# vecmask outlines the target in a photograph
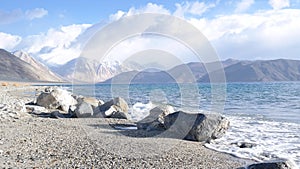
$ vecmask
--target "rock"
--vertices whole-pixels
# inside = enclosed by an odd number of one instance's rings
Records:
[[[127,113],[129,108],[128,109],[128,105],[124,99],[120,97],[116,97],[118,98],[115,98],[107,102],[102,105],[101,105],[100,109],[102,112],[102,110],[106,111],[108,109],[112,106],[114,105],[117,111],[119,111]]]
[[[124,99],[119,97],[117,97],[107,102],[100,106],[99,107],[100,112],[102,112],[104,117],[113,118],[118,118],[127,119],[129,118],[128,111],[128,105]]]
[[[68,111],[70,106],[73,106],[77,104],[77,102],[71,95],[68,91],[62,89],[56,88],[47,90],[49,92],[43,92],[38,96],[37,101],[37,105],[42,106],[49,109],[59,109],[63,111]]]
[[[289,160],[283,159],[279,159],[281,160],[267,162],[252,164],[247,167],[247,169],[296,169],[296,165],[292,162]]]
[[[112,118],[125,119],[129,119],[128,113],[117,111],[116,111],[109,117]]]
[[[165,117],[164,125],[166,129],[173,134],[173,137],[180,138],[184,138],[190,140],[202,142],[208,142],[212,139],[220,138],[226,131],[228,129],[229,125],[229,121],[225,118],[220,115],[215,113],[213,115],[212,113],[206,114],[199,113],[195,114],[191,114],[181,111],[180,111],[170,114]]]
[[[114,106],[111,106],[109,109],[104,112],[105,117],[110,117],[114,114],[113,113],[117,111]]]
[[[92,106],[88,103],[84,101],[79,103],[76,106],[76,108],[74,112],[77,118],[81,118],[92,117],[93,115],[93,110]]]
[[[35,114],[46,113],[47,113],[50,111],[44,107],[35,105],[27,105],[25,106],[27,111],[27,112]]]
[[[43,90],[48,93],[49,93],[56,89],[57,89],[57,87],[53,87],[49,86],[50,87],[47,87]]]
[[[25,103],[21,101],[16,101],[13,105],[12,109],[19,112],[26,112]]]
[[[256,146],[256,144],[252,143],[243,142],[241,143],[236,144],[241,148],[251,148]]]
[[[101,103],[98,99],[91,97],[79,97],[76,99],[78,103],[85,102],[95,107],[96,107],[100,106],[103,101]]]
[[[164,120],[165,116],[166,116],[174,112],[174,110],[172,106],[167,105],[165,106],[156,107],[150,110],[150,114],[145,118],[137,123],[137,128],[140,129],[149,131],[156,130],[164,130],[166,129],[164,125]]]
[[[98,100],[99,102],[99,106],[103,105],[105,102],[102,100]]]

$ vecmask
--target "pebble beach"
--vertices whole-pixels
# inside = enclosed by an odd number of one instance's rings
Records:
[[[130,125],[131,121],[109,118],[61,118],[57,119],[38,116],[27,112],[23,105],[34,101],[37,92],[42,91],[45,87],[29,86],[1,86],[0,95],[0,168],[218,168],[222,169],[227,168],[239,168],[254,162],[237,158],[230,155],[218,152],[205,148],[203,143],[170,138],[147,137],[147,134],[140,131],[132,130],[117,130],[111,126],[118,124],[126,124]]]

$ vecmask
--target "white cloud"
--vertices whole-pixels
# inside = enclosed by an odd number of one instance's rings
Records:
[[[14,35],[8,34],[1,32],[0,33],[0,40],[1,38],[0,44],[0,48],[10,51],[18,44],[19,44],[22,39],[21,37]]]
[[[47,15],[48,13],[48,11],[42,8],[36,8],[32,10],[27,10],[25,13],[25,17],[30,20],[36,19],[37,18],[41,18]]]
[[[175,4],[176,8],[176,10],[173,15],[180,17],[184,17],[186,13],[187,14],[190,14],[200,16],[204,13],[209,9],[215,7],[215,4],[207,4],[203,2],[197,2],[199,1],[194,2],[190,2],[186,1],[186,2],[180,4],[178,3]]]
[[[138,14],[149,13],[155,13],[166,14],[170,14],[170,11],[166,9],[161,5],[154,4],[152,3],[148,3],[146,6],[141,8],[137,9],[133,7],[132,7],[126,12],[120,10],[116,13],[109,16],[110,20],[113,21],[120,19],[121,17],[134,15]]]
[[[110,20],[113,21],[117,20],[124,16],[126,13],[123,11],[119,10],[117,13],[110,15]]]
[[[33,55],[37,56],[50,63],[61,64],[65,63],[70,60],[79,56],[81,48],[84,43],[83,42],[77,43],[77,39],[87,28],[91,26],[90,24],[82,24],[80,25],[75,25],[63,26],[58,29],[52,29],[54,28],[49,29],[47,33],[45,34],[32,35],[24,38],[20,44],[15,48],[21,49]]]
[[[251,6],[252,5],[253,5],[255,1],[253,0],[241,0],[237,5],[236,9],[235,10],[236,13],[244,12],[250,8]]]
[[[267,59],[274,58],[282,58],[299,59],[300,48],[299,47],[300,41],[299,36],[300,38],[300,25],[299,21],[300,15],[300,10],[296,9],[287,9],[283,10],[275,10],[258,12],[253,14],[227,15],[221,16],[211,19],[191,19],[190,22],[200,29],[208,38],[214,44],[217,51],[223,58],[234,57],[238,59],[244,59],[263,58]]]
[[[281,9],[287,7],[291,6],[290,5],[290,1],[288,0],[269,0],[269,4],[273,7],[272,8],[276,10]]]

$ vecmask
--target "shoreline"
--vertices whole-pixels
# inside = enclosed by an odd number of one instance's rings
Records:
[[[7,167],[93,167],[97,168],[102,167],[113,167],[122,166],[126,168],[131,167],[149,167],[166,168],[175,167],[204,168],[239,168],[254,163],[254,161],[235,157],[226,153],[221,153],[205,147],[202,143],[183,140],[167,138],[143,137],[138,136],[132,131],[119,131],[113,128],[108,124],[116,123],[115,119],[94,118],[66,119],[52,119],[39,117],[21,112],[22,116],[2,122],[0,126],[0,166]],[[11,98],[18,100],[28,101],[34,99],[35,95],[27,95],[23,92],[35,92],[45,88],[41,86],[22,86],[24,87],[9,86],[7,90],[3,91],[1,86],[1,93],[8,92]]]

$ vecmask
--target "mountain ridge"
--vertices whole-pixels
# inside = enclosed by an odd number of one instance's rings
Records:
[[[20,53],[19,57],[3,49],[0,49],[0,60],[1,58],[0,67],[0,79],[6,81],[23,81],[27,82],[31,81],[38,82],[62,82],[62,80],[53,73],[47,68],[40,64],[28,55],[22,55],[26,53]]]
[[[249,61],[229,60],[221,61],[222,67],[220,67],[220,64],[212,62],[212,63],[205,64],[198,62],[194,62],[186,64],[179,65],[167,71],[153,72],[150,74],[146,72],[135,72],[135,77],[133,77],[132,72],[128,73],[124,72],[114,77],[101,83],[111,83],[112,81],[122,83],[122,82],[139,83],[150,83],[148,79],[152,79],[152,83],[179,83],[210,82],[210,77],[214,76],[214,79],[218,80],[215,82],[223,82],[217,79],[225,79],[221,77],[225,74],[226,82],[265,82],[288,81],[300,81],[300,60],[276,59],[274,60],[265,60]],[[208,73],[206,67],[209,67],[211,71]],[[169,74],[170,77],[165,76],[164,74]],[[162,80],[164,76],[168,78],[163,80]],[[131,80],[127,80],[129,76]],[[223,69],[224,73],[221,73]]]

